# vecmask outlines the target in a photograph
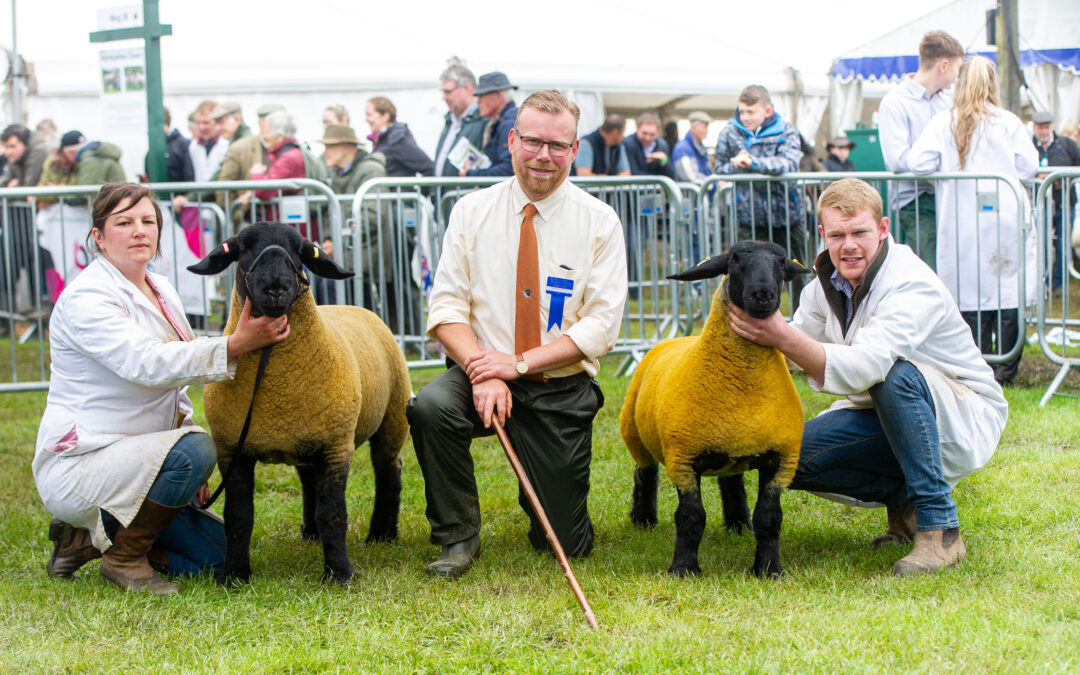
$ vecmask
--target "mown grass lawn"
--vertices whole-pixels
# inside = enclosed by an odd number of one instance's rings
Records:
[[[884,512],[848,508],[799,492],[785,492],[781,550],[787,574],[779,581],[761,581],[748,574],[754,547],[753,536],[728,534],[721,525],[719,493],[711,479],[702,486],[710,519],[701,548],[702,576],[682,580],[665,575],[673,545],[674,489],[661,482],[660,523],[653,531],[638,531],[628,521],[632,466],[618,435],[617,420],[628,379],[612,377],[617,362],[607,360],[601,380],[608,401],[596,423],[590,508],[597,532],[596,550],[573,566],[602,626],[590,632],[554,560],[529,549],[514,477],[494,440],[479,441],[474,450],[483,512],[483,552],[472,572],[455,583],[427,578],[422,569],[438,552],[428,543],[422,479],[410,444],[404,450],[401,538],[393,544],[364,545],[372,493],[369,462],[360,452],[349,485],[350,553],[357,575],[348,590],[320,584],[322,550],[299,539],[299,480],[287,466],[259,466],[253,555],[254,579],[249,586],[227,592],[208,579],[185,580],[182,595],[163,599],[122,593],[99,578],[95,561],[74,584],[47,578],[44,568],[51,546],[46,535],[47,515],[38,498],[29,469],[44,393],[0,394],[0,672],[659,672],[884,672],[1077,672],[1080,667],[1080,413],[1076,398],[1057,397],[1043,410],[1036,405],[1053,371],[1030,349],[1017,387],[1007,389],[1012,415],[999,450],[988,467],[962,482],[956,490],[968,558],[949,572],[926,578],[894,579],[887,571],[903,550],[870,550],[868,540],[884,528]],[[797,375],[807,417],[826,407],[832,398],[812,393]],[[414,372],[417,388],[438,371]],[[1071,375],[1062,391],[1077,394],[1076,375]]]

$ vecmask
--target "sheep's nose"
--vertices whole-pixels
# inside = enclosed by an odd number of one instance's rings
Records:
[[[279,288],[271,288],[266,291],[267,295],[273,300],[277,302],[283,301],[286,297],[286,290],[283,288],[277,287]]]
[[[775,295],[771,289],[759,289],[752,292],[751,296],[754,301],[763,305],[771,303],[774,299]]]

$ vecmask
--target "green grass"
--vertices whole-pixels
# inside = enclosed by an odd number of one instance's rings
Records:
[[[990,466],[963,481],[955,492],[969,554],[964,562],[945,573],[926,578],[896,579],[887,572],[901,550],[874,551],[867,542],[884,527],[884,512],[846,508],[801,492],[785,492],[781,552],[787,575],[777,582],[750,576],[754,538],[729,534],[721,526],[719,493],[711,479],[702,486],[710,519],[701,548],[702,576],[688,580],[666,576],[673,545],[674,489],[661,482],[659,526],[640,532],[628,523],[632,465],[617,433],[618,416],[628,379],[612,377],[617,360],[607,359],[601,381],[608,402],[596,422],[590,508],[598,535],[594,553],[572,565],[602,625],[590,632],[555,561],[531,551],[512,473],[494,440],[477,441],[474,450],[483,514],[483,552],[472,572],[455,582],[426,578],[422,569],[438,552],[427,541],[422,479],[410,444],[405,448],[400,539],[392,544],[364,545],[373,489],[369,464],[359,453],[347,493],[352,524],[347,544],[357,575],[348,590],[320,584],[322,550],[299,539],[299,483],[293,471],[280,465],[258,467],[252,584],[226,592],[208,579],[184,580],[181,596],[157,598],[122,593],[99,578],[95,561],[74,584],[46,576],[48,517],[34,489],[30,465],[44,393],[0,396],[0,672],[546,672],[868,672],[1076,672],[1080,667],[1080,427],[1076,398],[1057,397],[1043,410],[1036,406],[1053,370],[1030,349],[1017,387],[1007,389],[1012,415],[1004,438]],[[808,417],[829,404],[831,397],[810,392],[801,376],[796,378]],[[429,381],[438,371],[414,372],[416,388]],[[1077,376],[1071,375],[1062,391],[1077,394]]]

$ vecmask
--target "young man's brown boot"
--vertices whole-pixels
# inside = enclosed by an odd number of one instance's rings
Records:
[[[958,528],[953,528],[946,530],[922,531],[916,532],[913,550],[906,556],[894,564],[892,571],[894,575],[907,576],[932,573],[954,565],[966,555],[966,549]]]
[[[888,525],[886,533],[874,537],[871,542],[872,547],[879,548],[889,545],[907,545],[915,538],[917,528],[915,507],[911,499],[907,499],[899,506],[887,508]]]

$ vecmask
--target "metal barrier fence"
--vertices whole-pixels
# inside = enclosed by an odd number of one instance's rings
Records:
[[[380,178],[366,182],[352,198],[350,225],[346,229],[354,239],[346,244],[347,256],[343,258],[355,273],[351,294],[355,301],[381,314],[405,350],[420,357],[409,361],[411,368],[441,363],[441,355],[425,334],[427,288],[433,280],[452,204],[467,192],[501,182],[504,178]],[[574,178],[574,183],[613,207],[619,216],[627,242],[630,294],[615,352],[629,355],[622,368],[629,369],[657,340],[683,333],[681,291],[664,277],[685,266],[690,260],[680,188],[668,178],[667,177]]]
[[[1040,406],[1045,406],[1058,389],[1071,370],[1080,366],[1080,318],[1073,316],[1077,309],[1069,294],[1069,278],[1079,278],[1073,246],[1073,233],[1077,212],[1077,191],[1080,187],[1080,168],[1054,170],[1039,183],[1036,195],[1036,210],[1043,234],[1039,248],[1040,286],[1049,290],[1039,294],[1035,333],[1042,351],[1059,369],[1040,402]]]
[[[325,184],[306,179],[153,185],[162,194],[184,193],[187,206],[162,240],[165,256],[159,263],[181,289],[180,271],[246,222],[280,219],[310,238],[331,239],[339,263],[357,273],[349,282],[317,282],[332,302],[364,306],[378,313],[392,329],[414,368],[441,363],[441,354],[425,335],[426,292],[435,271],[450,210],[461,195],[504,179],[386,178],[366,182],[355,195],[334,195]],[[1068,277],[1078,277],[1070,256],[1056,256],[1046,225],[1063,219],[1065,238],[1075,213],[1074,202],[1059,196],[1075,194],[1079,172],[1057,171],[1039,182],[1034,219],[1023,189],[1001,175],[937,174],[919,177],[886,173],[856,174],[882,191],[897,241],[907,241],[921,255],[929,231],[952,243],[939,271],[970,316],[978,341],[986,329],[997,341],[982,342],[987,362],[1002,364],[1018,356],[1024,343],[1004,344],[997,338],[1007,327],[999,309],[1014,310],[1021,330],[1031,321],[1045,354],[1062,368],[1043,403],[1080,358],[1069,349],[1080,334],[1070,332],[1077,322],[1069,316],[1069,294],[1052,295],[1044,288],[1053,275],[1053,259]],[[772,238],[808,266],[820,249],[814,205],[823,188],[846,174],[813,173],[768,177],[746,175],[714,176],[702,185],[677,184],[663,177],[580,178],[573,182],[615,208],[625,229],[631,287],[616,352],[628,355],[619,370],[628,373],[645,352],[660,339],[690,334],[707,313],[715,281],[683,284],[664,278],[747,237]],[[0,379],[0,392],[47,388],[47,350],[43,340],[49,302],[64,279],[89,259],[79,244],[90,226],[85,207],[72,204],[96,194],[97,186],[0,190],[0,343],[9,332],[10,376]],[[197,330],[214,335],[227,314],[227,279],[204,280],[185,297],[185,309],[207,319]],[[922,193],[907,211],[898,213],[887,197],[899,182],[916,180],[963,196],[953,201],[953,212],[927,222],[934,196]],[[987,274],[976,262],[1010,247],[1014,252],[1015,275]],[[51,198],[59,204],[39,212],[33,202]],[[981,214],[979,237],[970,228],[974,214]],[[1015,217],[1009,214],[1011,204],[1018,204]],[[42,243],[32,244],[35,229]]]
[[[939,275],[953,294],[988,362],[1005,369],[1020,356],[1024,345],[1021,334],[1040,295],[1036,289],[1037,222],[1031,218],[1031,202],[1023,187],[1001,174],[940,173],[922,176],[865,171],[856,175],[883,193],[884,215],[890,218],[894,240],[910,245]],[[698,189],[701,201],[712,185],[720,187],[711,207],[713,214],[705,239],[709,252],[724,250],[741,238],[769,239],[785,247],[789,255],[809,266],[823,247],[819,239],[815,202],[827,185],[850,174],[798,173],[769,177],[745,174],[713,176]],[[921,186],[913,203],[898,211],[890,195],[902,184],[914,181]],[[805,279],[790,284],[788,298],[797,298]],[[945,212],[935,213],[935,192],[943,197],[938,203],[948,204]],[[785,310],[789,318],[798,302],[791,301]]]

